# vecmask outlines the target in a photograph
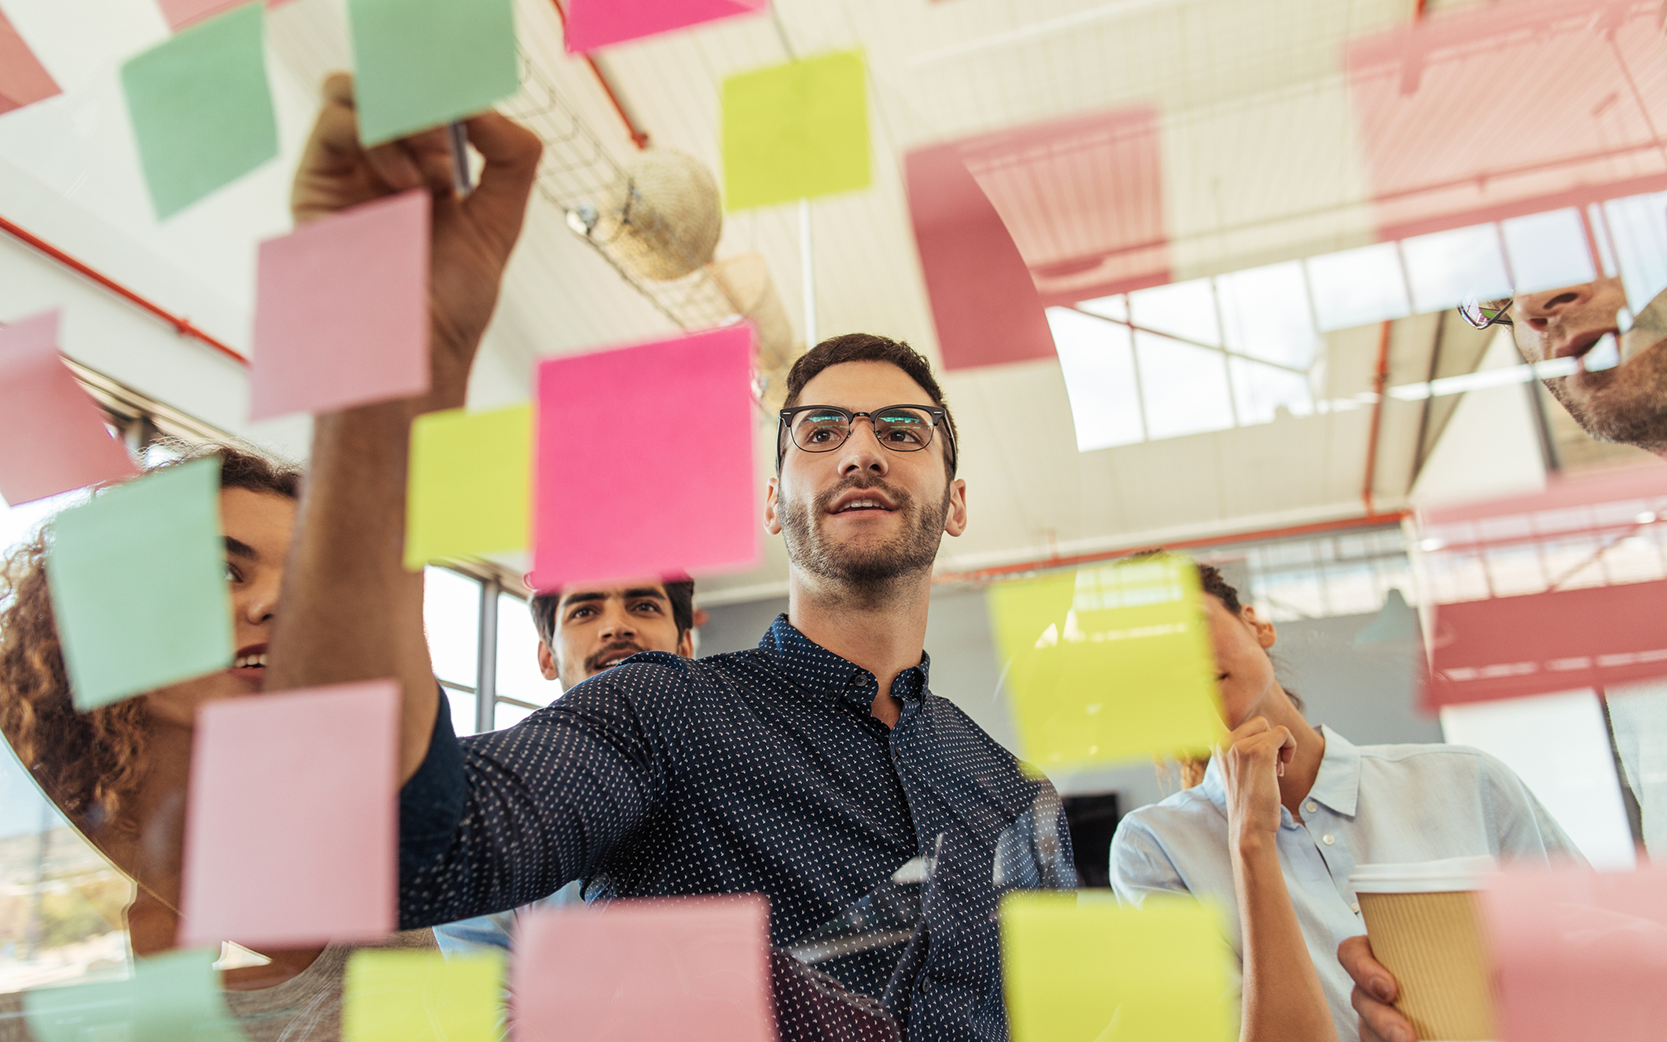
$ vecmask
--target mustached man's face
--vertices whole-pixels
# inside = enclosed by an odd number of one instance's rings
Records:
[[[943,535],[959,536],[966,526],[965,482],[948,478],[945,465],[946,431],[937,429],[930,444],[920,451],[898,452],[881,446],[867,417],[858,419],[848,439],[832,452],[809,452],[789,443],[779,477],[769,484],[765,514],[766,530],[784,536],[790,563],[807,581],[863,598],[880,597],[900,578],[929,573]],[[837,406],[856,412],[868,412],[899,404],[931,405],[930,395],[898,367],[881,361],[837,363],[811,379],[798,398],[799,404]]]
[[[566,690],[641,651],[662,651],[690,657],[693,652],[691,631],[679,631],[664,586],[657,583],[623,587],[574,588],[563,591],[557,607],[552,645],[541,642],[538,653],[541,670],[547,679],[559,679]]]
[[[1513,335],[1524,357],[1531,362],[1563,357],[1584,358],[1607,333],[1619,339],[1620,366],[1548,380],[1546,386],[1588,433],[1602,440],[1636,445],[1658,454],[1667,454],[1667,301],[1667,293],[1657,296],[1635,320],[1627,333],[1619,333],[1618,312],[1627,302],[1620,279],[1607,277],[1590,283],[1516,297],[1509,311]]]

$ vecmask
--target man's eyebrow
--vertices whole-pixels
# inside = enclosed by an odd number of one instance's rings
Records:
[[[626,599],[649,598],[661,600],[670,600],[661,587],[648,587],[646,588],[632,588],[624,591],[622,596]]]
[[[600,591],[580,592],[562,596],[560,607],[564,609],[570,605],[585,602],[598,601],[606,599],[606,594]]]
[[[233,556],[249,560],[259,560],[259,553],[251,546],[230,536],[225,536],[224,541],[226,552]]]

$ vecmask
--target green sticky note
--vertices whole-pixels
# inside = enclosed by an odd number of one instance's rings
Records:
[[[192,26],[158,46],[126,62],[121,73],[130,118],[147,184],[158,218],[166,218],[279,155],[276,121],[268,86],[263,45],[264,4],[256,1]]]
[[[405,558],[406,567],[416,571],[429,561],[521,549],[529,545],[532,424],[532,406],[525,404],[477,414],[458,409],[422,415],[412,424],[409,465]]]
[[[1205,749],[1223,736],[1214,666],[1195,565],[1185,558],[1161,555],[994,585],[987,592],[992,629],[1007,670],[1006,679],[1026,757],[1043,769],[1078,766]]]
[[[1189,898],[1149,898],[1139,909],[1120,905],[1109,895],[1021,892],[1004,897],[1000,913],[1004,983],[1012,1042],[1226,1042],[1235,1037],[1226,961],[1231,955],[1222,937],[1219,914]]]
[[[76,707],[86,710],[230,666],[235,652],[219,505],[219,459],[208,458],[162,470],[110,490],[57,516],[46,569],[53,608]]]
[[[485,952],[448,959],[437,951],[361,949],[352,954],[345,975],[341,1042],[499,1042],[504,963],[501,953]]]
[[[128,980],[35,990],[24,994],[24,1011],[32,1034],[40,1042],[244,1042],[244,1037],[226,1007],[213,964],[217,953],[207,950],[188,950],[165,953],[135,961],[135,975]]]
[[[348,0],[356,70],[356,101],[361,141],[368,147],[482,112],[520,89],[513,0]]]
[[[864,60],[861,51],[840,52],[735,76],[724,81],[722,94],[723,148],[726,206],[730,211],[863,188],[871,182]]]

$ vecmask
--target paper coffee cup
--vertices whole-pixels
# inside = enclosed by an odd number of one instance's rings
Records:
[[[1394,975],[1400,988],[1396,1008],[1411,1021],[1419,1039],[1446,1042],[1484,1042],[1498,1038],[1491,980],[1478,894],[1482,878],[1498,869],[1493,858],[1484,856],[1409,864],[1361,865],[1348,879],[1355,892],[1375,957]]]

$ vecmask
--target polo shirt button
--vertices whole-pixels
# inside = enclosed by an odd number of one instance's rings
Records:
[[[1306,811],[1311,813],[1317,811],[1318,807],[1317,803],[1312,800],[1308,800],[1304,806]]]
[[[1358,914],[1360,910],[1359,902],[1355,902],[1351,904],[1351,911]]]
[[[1330,834],[1326,834],[1321,838],[1326,845],[1332,845],[1336,842],[1334,836]]]

